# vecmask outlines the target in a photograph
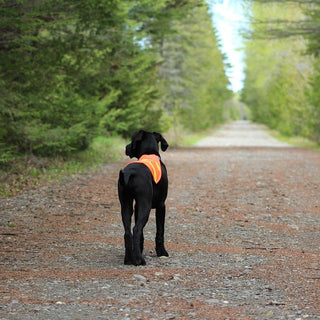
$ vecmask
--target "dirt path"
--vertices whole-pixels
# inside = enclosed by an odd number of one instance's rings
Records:
[[[155,221],[153,213],[145,230],[147,267],[123,266],[123,233],[116,190],[117,173],[125,162],[107,165],[97,174],[77,177],[60,186],[49,186],[9,199],[1,199],[0,206],[0,319],[113,319],[320,319],[320,152],[278,146],[207,147],[170,150],[162,155],[169,171],[170,187],[167,208],[166,240],[170,258],[156,258],[154,250]],[[243,136],[262,135],[257,128],[252,130],[242,124]]]
[[[288,145],[279,141],[272,137],[264,130],[262,125],[255,124],[248,121],[237,121],[223,126],[221,130],[214,135],[207,137],[203,140],[199,141],[197,145],[203,147],[269,147],[289,147]]]

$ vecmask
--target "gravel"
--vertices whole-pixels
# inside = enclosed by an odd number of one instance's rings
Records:
[[[156,258],[154,246],[155,220],[153,212],[145,229],[145,253],[147,265],[138,267],[124,265],[123,232],[116,189],[118,172],[125,162],[106,165],[97,173],[74,177],[59,185],[50,185],[10,198],[0,198],[0,235],[0,319],[41,319],[45,320],[76,319],[268,319],[320,319],[319,293],[320,289],[320,152],[270,144],[271,138],[261,138],[267,134],[249,122],[238,122],[225,126],[217,136],[207,138],[205,147],[174,149],[163,153],[162,157],[167,166],[170,181],[166,223],[166,247],[171,257]],[[221,132],[229,142],[218,146],[207,142],[221,140]]]
[[[290,146],[279,141],[272,137],[265,131],[261,125],[251,123],[251,122],[243,120],[239,120],[231,123],[222,127],[222,129],[214,135],[205,138],[201,140],[197,143],[197,146],[204,147],[270,147],[288,147]]]

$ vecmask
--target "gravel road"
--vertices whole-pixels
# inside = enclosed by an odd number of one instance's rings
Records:
[[[166,226],[166,244],[170,258],[157,258],[154,250],[155,220],[153,212],[145,229],[145,251],[147,267],[124,266],[123,232],[116,189],[118,171],[128,160],[104,166],[98,173],[77,176],[59,185],[49,185],[14,197],[0,199],[0,319],[82,320],[93,319],[127,320],[132,319],[320,319],[320,152],[280,145],[254,125],[247,122],[236,122],[225,127],[214,136],[199,143],[203,147],[172,149],[162,154],[170,179]]]
[[[197,146],[206,147],[224,147],[228,146],[239,147],[288,147],[288,145],[279,141],[272,137],[264,130],[262,125],[255,124],[248,121],[241,120],[233,122],[222,127],[220,131],[215,134],[215,135],[207,137],[202,140],[198,142]]]

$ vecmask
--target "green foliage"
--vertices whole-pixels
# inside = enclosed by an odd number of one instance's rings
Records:
[[[0,195],[5,196],[15,195],[26,188],[33,188],[44,182],[51,181],[58,183],[64,180],[66,176],[97,170],[103,164],[112,161],[117,161],[123,157],[125,142],[122,138],[116,136],[108,137],[98,136],[93,139],[89,147],[83,151],[73,153],[66,157],[57,156],[53,157],[43,157],[31,155],[25,155],[18,158],[11,158],[4,171],[0,169]]]
[[[311,28],[309,27],[307,35],[306,35],[309,41],[308,46],[308,53],[319,57],[320,55],[320,4],[319,2],[315,3],[310,7],[306,10],[306,14],[309,19],[307,20],[310,22]]]
[[[160,69],[160,75],[159,84],[161,88],[161,101],[166,109],[174,118],[174,126],[181,122],[184,127],[193,131],[203,130],[223,121],[224,102],[231,97],[231,92],[227,89],[228,81],[224,71],[224,63],[212,25],[211,18],[208,12],[207,6],[203,5],[192,10],[183,18],[176,22],[175,26],[177,33],[165,40],[161,49],[164,61]]]
[[[243,101],[250,106],[252,113],[253,120],[267,124],[271,128],[279,130],[282,134],[289,135],[302,135],[306,136],[310,135],[310,128],[309,124],[310,120],[313,116],[312,108],[306,98],[306,91],[310,89],[309,79],[313,71],[313,60],[308,56],[302,54],[306,49],[307,45],[307,41],[300,36],[281,39],[256,39],[247,41],[246,46],[246,75],[245,86],[242,95]],[[269,4],[264,4],[254,3],[252,10],[255,20],[262,21],[268,21],[269,17],[280,20],[303,19],[304,15],[300,7],[291,3],[291,5],[275,3]],[[261,28],[265,28],[265,25],[256,24],[252,24],[253,34],[261,34]]]
[[[250,38],[246,44],[246,78],[242,98],[245,103],[250,106],[253,120],[262,122],[288,136],[303,136],[311,139],[320,142],[320,114],[319,110],[320,100],[319,84],[320,86],[319,50],[320,40],[319,36],[320,24],[320,4],[302,1],[290,1],[254,0],[252,7],[252,30]]]
[[[309,122],[310,134],[309,138],[313,138],[320,145],[320,94],[319,90],[320,86],[320,57],[317,57],[316,59],[314,72],[311,78],[311,87],[307,93],[307,98],[310,103],[309,107],[309,111],[310,117],[308,118]]]
[[[185,58],[182,62],[182,76],[186,94],[172,97],[176,102],[175,115],[188,126],[194,129],[202,128],[203,117],[207,119],[204,126],[208,126],[220,121],[223,101],[230,93],[226,90],[227,82],[224,74],[222,60],[203,0],[148,0],[134,1],[112,0],[42,0],[1,0],[0,8],[0,165],[12,160],[17,154],[32,154],[40,156],[67,155],[88,148],[95,137],[117,134],[126,137],[142,127],[148,130],[163,131],[169,128],[171,114],[168,102],[162,99],[171,95],[169,86],[163,85],[167,78],[161,76],[161,67],[167,63],[163,58],[164,43],[173,43],[178,38],[182,38],[177,48]],[[191,113],[193,118],[192,124],[187,121]]]
[[[10,161],[14,159],[14,155],[12,151],[12,147],[5,146],[7,145],[3,143],[0,143],[0,165],[3,164],[5,164]]]
[[[156,55],[151,48],[142,48],[136,39],[136,21],[129,18],[130,9],[138,11],[138,5],[118,0],[57,1],[49,0],[38,2],[26,0],[24,1],[3,1],[0,5],[1,22],[0,73],[0,100],[2,107],[0,111],[1,126],[0,131],[1,139],[8,147],[15,146],[21,152],[30,152],[41,155],[65,154],[87,148],[93,137],[99,134],[121,133],[125,135],[130,133],[150,120],[149,110],[156,93],[152,88],[155,81]],[[159,121],[160,110],[155,110],[152,116],[155,123]],[[149,19],[153,19],[153,12],[149,12]],[[4,152],[1,157],[4,162]]]

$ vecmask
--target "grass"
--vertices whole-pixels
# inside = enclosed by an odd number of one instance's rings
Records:
[[[282,134],[275,130],[269,130],[270,134],[277,139],[290,145],[298,147],[310,149],[318,151],[320,151],[320,145],[317,143],[311,140],[304,137],[298,136],[287,136]]]
[[[119,160],[123,155],[123,151],[125,143],[120,137],[96,137],[87,150],[68,155],[67,157],[43,158],[30,155],[15,159],[4,169],[0,170],[0,196],[12,196],[21,192],[27,189],[34,188],[49,182],[61,183],[66,177],[81,173],[94,172],[98,170],[102,164],[108,163]]]
[[[116,161],[122,158],[124,154],[125,141],[118,137],[97,137],[92,142],[88,149],[84,151],[71,154],[65,157],[58,157],[51,158],[37,157],[33,155],[29,155],[14,159],[10,163],[6,168],[0,169],[0,196],[10,197],[29,189],[33,189],[48,182],[61,183],[68,177],[77,174],[97,171],[102,164]],[[163,135],[169,143],[170,147],[187,147],[195,145],[199,140],[212,133],[211,131],[205,131],[197,133],[192,133],[188,132],[180,126],[178,126]]]
[[[177,126],[171,129],[166,133],[164,135],[166,139],[171,147],[190,147],[195,146],[197,142],[209,135],[211,135],[218,130],[222,126],[218,125],[213,129],[211,128],[212,129],[205,130],[198,132],[193,132],[193,133],[186,130],[182,127],[181,126]]]

